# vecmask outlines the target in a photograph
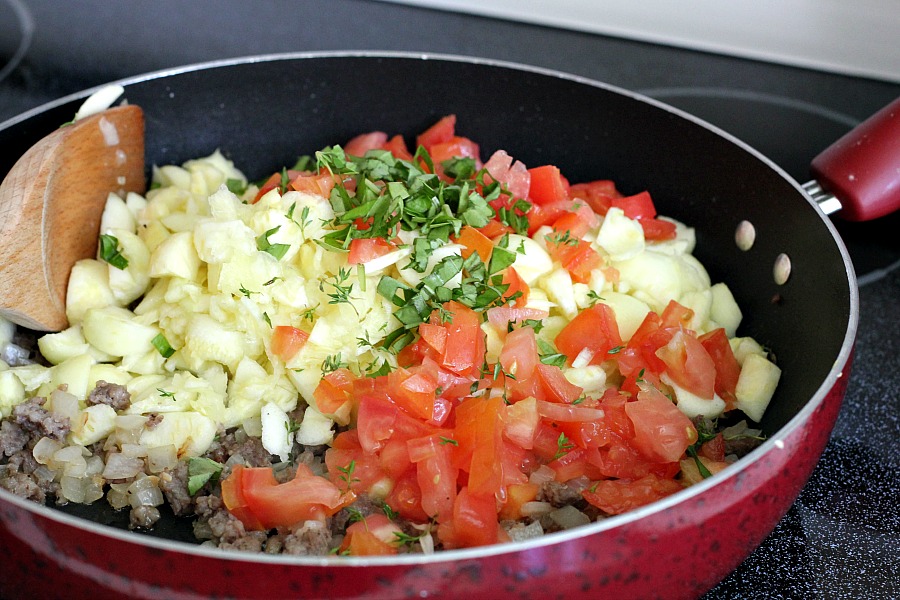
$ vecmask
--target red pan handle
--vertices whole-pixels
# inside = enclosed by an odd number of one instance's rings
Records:
[[[840,216],[849,221],[862,221],[874,219],[888,214],[900,208],[900,97],[862,123],[825,150],[812,161],[811,170],[818,183],[841,202]]]

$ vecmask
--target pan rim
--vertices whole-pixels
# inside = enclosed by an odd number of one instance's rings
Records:
[[[849,316],[841,348],[827,376],[800,411],[756,449],[714,476],[664,499],[628,512],[570,530],[548,534],[531,540],[465,549],[439,551],[433,554],[411,554],[387,557],[301,557],[221,550],[190,543],[147,536],[101,524],[20,498],[0,488],[0,500],[62,524],[123,542],[172,552],[191,554],[204,558],[301,567],[367,567],[410,566],[439,562],[454,562],[529,551],[601,533],[680,505],[731,479],[772,452],[785,451],[785,441],[818,409],[841,378],[849,375],[847,371],[858,329],[859,295],[857,279],[849,254],[834,225],[794,179],[763,154],[733,135],[687,112],[639,93],[586,77],[552,69],[513,62],[462,55],[421,52],[361,50],[337,51],[295,52],[255,55],[195,63],[132,76],[83,90],[33,108],[0,124],[0,132],[49,110],[86,97],[107,85],[118,84],[126,88],[130,85],[192,72],[255,63],[296,60],[341,58],[410,59],[464,63],[521,71],[570,81],[613,92],[659,108],[719,135],[765,164],[793,187],[797,193],[811,205],[831,235],[841,255],[850,290]]]

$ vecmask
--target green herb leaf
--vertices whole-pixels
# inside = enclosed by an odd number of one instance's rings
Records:
[[[171,346],[168,341],[162,333],[160,333],[151,340],[151,343],[158,352],[165,358],[171,357],[175,350]]]
[[[287,252],[290,248],[289,244],[278,243],[274,244],[269,242],[269,237],[280,230],[280,225],[266,231],[265,233],[257,238],[257,248],[261,251],[267,252],[278,260],[284,257]]]
[[[190,495],[194,495],[209,481],[217,481],[225,465],[208,458],[202,457],[192,457],[188,459],[188,490]]]
[[[114,267],[122,270],[126,269],[128,265],[128,261],[121,253],[119,249],[119,240],[114,236],[106,234],[100,234],[100,258]]]

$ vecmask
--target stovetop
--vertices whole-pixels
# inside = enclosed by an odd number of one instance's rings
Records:
[[[0,0],[0,122],[60,96],[130,75],[207,60],[276,52],[353,49],[366,50],[405,50],[487,57],[566,71],[637,91],[687,110],[737,136],[770,157],[801,183],[807,179],[810,159],[854,125],[900,95],[900,84],[840,75],[570,31],[366,0],[316,0],[252,3],[224,0],[200,3],[161,0],[151,3],[111,3],[99,0],[62,4],[49,0]],[[860,320],[855,365],[837,425],[823,457],[797,502],[765,541],[738,569],[704,597],[708,600],[730,598],[900,598],[900,430],[900,240],[900,213],[864,225],[835,221],[849,249],[860,280]]]

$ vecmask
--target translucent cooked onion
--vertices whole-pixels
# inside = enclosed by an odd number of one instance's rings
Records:
[[[547,516],[563,529],[569,529],[590,523],[590,518],[573,506],[568,505],[550,512]]]
[[[111,484],[109,490],[106,495],[108,503],[115,509],[118,510],[130,505],[130,500],[127,491],[130,484]]]
[[[167,469],[173,469],[177,466],[178,460],[176,447],[171,444],[162,446],[154,447],[147,450],[147,464],[149,472],[154,473],[159,473]]]
[[[107,461],[104,469],[102,475],[106,480],[128,479],[134,477],[143,470],[144,464],[143,460],[136,458],[130,458],[120,453],[110,453],[107,457]]]
[[[130,458],[143,458],[147,456],[147,449],[139,444],[125,443],[121,445],[121,453],[126,456]]]
[[[546,465],[542,465],[532,472],[529,478],[530,483],[540,485],[555,480],[556,473],[552,468]]]
[[[75,423],[80,413],[79,401],[76,396],[60,389],[55,389],[50,396],[50,409],[52,414],[59,418],[69,418],[71,423]]]
[[[61,449],[62,445],[60,442],[47,437],[42,437],[35,445],[32,452],[35,459],[40,465],[48,465],[53,459],[54,454]]]
[[[84,503],[89,504],[102,498],[104,494],[103,489],[103,479],[97,476],[90,476],[83,478],[84,486]]]
[[[158,506],[164,503],[164,498],[162,492],[158,486],[159,479],[155,476],[139,477],[129,486],[128,491],[129,500],[132,508],[137,508],[141,506]]]
[[[548,502],[533,501],[531,502],[527,502],[523,504],[520,511],[523,517],[534,518],[540,517],[549,513],[553,510],[553,506]]]
[[[115,418],[115,436],[119,444],[135,444],[139,443],[140,437],[148,417],[134,414],[136,415],[120,415]]]
[[[60,478],[60,493],[63,498],[68,501],[78,503],[84,503],[85,497],[85,479],[65,475]]]
[[[81,446],[77,445],[74,445],[62,448],[53,454],[51,466],[57,470],[62,470],[65,476],[80,478],[86,474],[87,468],[87,463],[84,455],[86,450]]]

